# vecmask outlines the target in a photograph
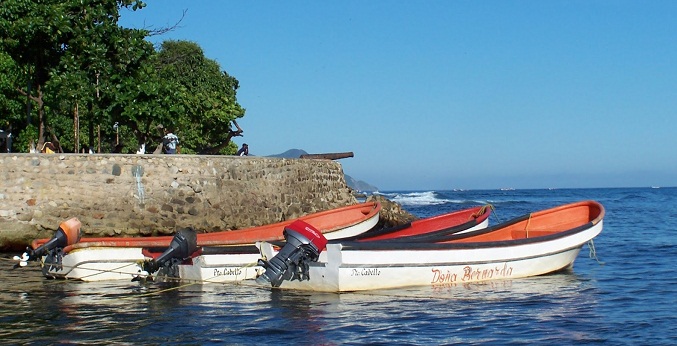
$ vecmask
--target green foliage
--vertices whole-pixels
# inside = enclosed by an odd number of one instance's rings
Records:
[[[146,143],[150,152],[161,140],[162,132],[158,125],[176,129],[181,138],[182,153],[197,153],[206,148],[228,142],[231,122],[244,115],[244,110],[236,101],[237,80],[221,70],[215,61],[205,58],[202,50],[196,43],[181,41],[166,41],[157,52],[146,39],[149,31],[119,27],[117,23],[120,8],[140,9],[146,5],[140,0],[45,0],[39,1],[3,0],[0,10],[0,128],[12,127],[15,137],[15,149],[26,150],[30,140],[51,140],[55,135],[66,152],[76,149],[76,129],[79,137],[79,146],[98,146],[100,137],[102,152],[112,151],[118,139],[125,147],[124,152],[135,152],[139,144]],[[237,149],[231,142],[221,153],[234,153]],[[26,111],[28,102],[33,110],[29,123]],[[80,127],[74,127],[76,114]]]
[[[16,91],[16,85],[21,83],[19,68],[11,57],[7,54],[0,51],[0,121],[0,129],[7,131],[12,124],[16,123],[21,120],[25,105],[21,102],[22,96]]]
[[[55,126],[67,122],[59,117],[71,118],[70,112],[63,112],[64,100],[68,100],[74,104],[84,97],[83,104],[92,103],[91,90],[92,71],[108,72],[125,63],[126,55],[122,54],[123,59],[111,58],[119,55],[115,44],[131,38],[143,38],[145,33],[134,33],[122,31],[117,25],[121,7],[143,8],[143,2],[136,0],[102,0],[96,1],[58,0],[27,1],[23,0],[4,0],[0,12],[0,51],[4,52],[14,61],[25,76],[25,83],[18,84],[16,88],[21,94],[26,95],[37,105],[38,119],[39,143],[44,140],[44,128],[50,128],[50,121]],[[55,112],[48,115],[47,108]],[[23,127],[30,125],[24,122]]]
[[[34,125],[30,124],[17,133],[13,133],[13,144],[12,142],[13,151],[18,152],[28,152],[31,148],[31,142],[34,147],[36,146],[35,139],[38,135],[38,129]]]
[[[162,45],[155,62],[161,79],[176,85],[175,90],[179,91],[179,98],[174,106],[180,108],[168,125],[175,128],[177,134],[182,137],[182,153],[195,153],[220,144],[229,139],[228,135],[231,130],[231,122],[244,115],[244,109],[236,102],[236,91],[240,83],[233,77],[222,71],[218,63],[205,57],[203,51],[196,43],[187,41],[165,41]],[[229,146],[222,150],[222,154],[234,154],[238,149],[234,146]]]

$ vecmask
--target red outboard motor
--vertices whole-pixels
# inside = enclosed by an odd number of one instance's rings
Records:
[[[20,258],[18,255],[13,257],[20,262],[14,267],[25,266],[29,260],[36,260],[57,250],[61,250],[70,245],[77,243],[81,238],[81,222],[76,218],[74,217],[61,223],[53,238],[43,244],[35,249],[29,247]]]
[[[319,255],[324,249],[327,243],[327,240],[320,231],[304,221],[298,220],[285,227],[283,232],[286,242],[283,248],[270,261],[259,260],[259,265],[265,268],[265,272],[256,280],[259,283],[271,283],[273,287],[279,287],[284,280],[293,280],[297,279],[301,281],[309,279],[309,262],[315,262],[319,259]]]

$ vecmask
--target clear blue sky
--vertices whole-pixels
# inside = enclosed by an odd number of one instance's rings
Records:
[[[122,11],[121,26],[162,28],[175,24],[186,10],[185,17],[176,30],[150,39],[156,43],[170,39],[196,41],[208,57],[217,61],[222,69],[239,80],[238,101],[246,110],[246,116],[239,121],[245,136],[235,138],[236,144],[249,143],[251,153],[258,156],[278,154],[290,149],[303,149],[310,153],[354,152],[355,157],[341,160],[345,173],[385,190],[602,187],[677,186],[677,1],[289,1],[202,1],[146,0],[148,7],[136,12]]]

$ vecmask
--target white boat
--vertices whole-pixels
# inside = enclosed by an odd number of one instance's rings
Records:
[[[605,211],[602,205],[594,201],[582,201],[532,213],[486,229],[443,237],[430,242],[418,243],[407,243],[387,241],[377,242],[348,242],[328,243],[316,262],[306,262],[307,272],[299,278],[279,280],[282,274],[277,275],[277,280],[266,278],[275,287],[326,292],[343,292],[398,288],[412,286],[444,286],[491,280],[513,279],[540,275],[571,268],[583,245],[589,242],[602,231]],[[259,246],[264,256],[271,258],[279,255],[272,244],[263,241]],[[272,271],[276,266],[270,265],[265,269]]]
[[[86,281],[124,280],[146,275],[144,266],[149,260],[157,259],[168,247],[139,247],[137,242],[116,242],[114,246],[104,246],[113,240],[82,242],[70,246],[70,251],[58,258],[46,258],[43,265],[43,273],[48,277],[74,279]],[[210,246],[214,242],[209,242],[190,255],[185,261],[172,263],[172,265],[162,269],[154,276],[169,277],[170,281],[175,279],[205,282],[231,282],[257,278],[263,273],[263,269],[258,263],[261,253],[252,240],[251,244],[241,244],[218,246]],[[398,238],[417,239],[424,242],[427,237],[466,232],[486,228],[491,210],[490,206],[478,206],[414,221],[408,224],[388,229],[376,229],[372,227],[379,221],[371,216],[361,223],[352,225],[344,230],[336,230],[330,233],[322,233],[330,240],[348,239],[363,242]],[[283,231],[292,221],[276,225],[278,234],[275,239],[283,239]],[[305,217],[300,219],[310,224],[326,224],[322,219]]]
[[[204,247],[201,254],[184,263],[176,265],[176,272],[171,274],[183,281],[192,281],[206,283],[230,282],[255,279],[263,274],[264,268],[257,264],[260,258],[272,258],[272,255],[262,256],[259,248],[251,246]],[[490,206],[477,206],[463,210],[455,211],[417,220],[405,225],[387,229],[373,230],[348,240],[356,242],[365,243],[386,241],[413,242],[426,242],[439,237],[476,231],[487,228],[491,211]],[[336,241],[346,241],[346,239],[332,239]]]
[[[41,257],[43,261],[43,273],[46,277],[64,279],[73,279],[86,281],[129,280],[143,272],[145,263],[157,257],[172,244],[174,238],[170,236],[123,238],[118,237],[84,238],[75,235],[75,227],[79,231],[79,220],[76,226],[66,227],[65,221],[61,227],[69,232],[57,231],[57,235],[62,235],[63,243],[57,246],[56,237],[51,239],[40,239],[33,242],[32,249],[40,254],[32,257]],[[378,223],[381,206],[379,202],[366,202],[311,214],[295,219],[312,223],[330,239],[336,239],[357,236],[375,227]],[[295,220],[290,220],[246,229],[197,234],[193,240],[197,246],[210,246],[229,245],[237,247],[247,243],[252,245],[263,237],[271,241],[282,240],[284,227]],[[45,250],[45,244],[52,244],[51,249]],[[32,256],[24,254],[28,259]],[[159,252],[154,252],[157,248]]]

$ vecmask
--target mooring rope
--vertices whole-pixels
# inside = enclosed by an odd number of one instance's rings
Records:
[[[108,270],[104,269],[90,268],[79,268],[85,270],[95,271],[96,272],[88,275],[85,275],[78,279],[73,279],[64,277],[64,279],[68,279],[76,281],[86,281],[82,279],[102,274],[103,273],[108,273],[124,275],[132,275],[127,272],[119,271],[126,267],[138,265],[138,263],[127,263],[115,268]],[[77,266],[69,266],[59,265],[63,268],[71,269],[77,269]],[[41,258],[41,266],[45,266],[45,264]]]
[[[97,272],[77,278],[57,277],[58,281],[52,281],[52,283],[59,284],[73,282],[87,282],[82,278],[86,278],[104,273],[110,273],[124,275],[129,275],[130,280],[137,278],[145,279],[152,278],[156,279],[152,281],[158,280],[180,282],[190,281],[184,279],[162,275],[160,276],[153,276],[153,274],[146,274],[142,272],[134,273],[119,271],[119,269],[135,265],[139,265],[139,262],[123,264],[119,267],[112,269],[86,268],[79,268],[85,270],[95,271]],[[219,276],[214,276],[210,278],[201,280],[189,280],[193,282],[183,285],[155,291],[141,295],[135,295],[134,297],[151,295],[173,290],[182,287],[205,283],[210,284],[216,283],[225,284],[233,284],[245,286],[259,287],[259,285],[249,285],[240,283],[245,279],[238,281],[214,281],[213,279]],[[250,263],[243,266],[237,267],[237,269],[243,269],[253,267],[258,265],[258,263]],[[5,258],[0,258],[0,260],[15,263],[16,260]],[[73,269],[78,268],[77,266],[67,266],[61,265],[62,268]],[[39,264],[41,267],[45,265],[42,259],[40,263],[34,262],[29,262],[29,266],[33,263]],[[121,281],[119,280],[102,280],[105,281]]]
[[[591,239],[588,241],[589,253],[589,257],[597,261],[600,265],[604,265],[605,263],[599,260],[598,256],[597,255],[593,239]]]
[[[529,213],[529,218],[528,216],[527,222],[525,226],[526,235],[525,238],[529,238],[529,230],[530,222],[532,218],[532,213]]]
[[[224,286],[237,286],[251,288],[268,291],[272,290],[281,291],[294,291],[303,293],[307,293],[310,291],[300,291],[296,288],[278,287],[272,287],[256,283],[255,280],[227,281],[212,281],[216,276],[207,279],[199,280],[188,280],[174,277],[162,276],[157,276],[153,283],[172,282],[185,282],[184,284],[155,290],[145,293],[134,294],[126,296],[115,295],[115,296],[102,295],[102,298],[114,300],[122,299],[127,300],[158,295],[171,291],[205,283],[210,284],[220,284]],[[485,296],[479,297],[437,296],[435,294],[397,291],[390,291],[386,290],[344,292],[340,292],[340,294],[364,296],[387,297],[406,299],[429,299],[445,301],[451,300],[458,301],[472,301],[479,300],[484,301],[497,299],[500,300],[504,298],[489,298]],[[70,283],[89,283],[80,279],[66,278],[57,280],[49,280],[48,282],[53,284]],[[596,253],[594,249],[594,245],[590,241],[591,257],[596,258]],[[486,284],[486,282],[472,282],[471,285],[481,285]],[[241,267],[245,268],[257,265],[255,262]],[[17,261],[7,258],[0,258],[0,260],[15,262]],[[112,270],[94,269],[88,269],[104,272],[108,272]],[[506,280],[509,282],[526,278]],[[328,292],[313,292],[321,294]],[[29,262],[30,265],[38,262]],[[153,276],[147,275],[139,274],[145,276]],[[504,280],[495,280],[499,282]]]
[[[501,218],[497,214],[495,206],[493,204],[487,203],[488,207],[489,205],[492,211],[491,216],[493,216],[496,221],[498,224],[502,223],[502,222]]]

